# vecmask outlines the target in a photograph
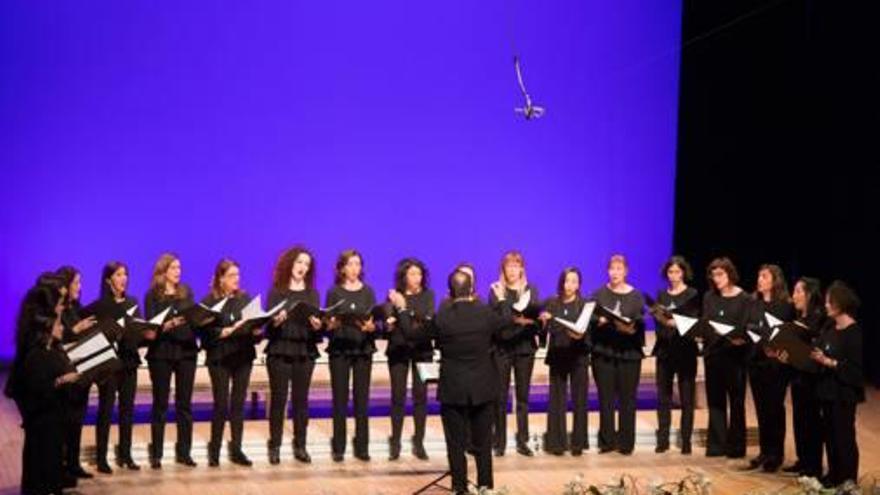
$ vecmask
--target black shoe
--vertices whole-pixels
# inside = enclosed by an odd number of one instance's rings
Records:
[[[493,449],[495,457],[503,457],[505,454],[505,449],[500,447],[496,447]]]
[[[600,447],[598,453],[600,454],[604,454],[608,453],[613,452],[616,450],[614,447],[606,446],[604,447]]]
[[[412,439],[412,452],[413,456],[420,460],[425,461],[430,459],[425,449],[422,441],[418,440]]]
[[[668,431],[662,432],[658,430],[656,433],[657,437],[656,445],[655,449],[655,453],[663,453],[669,450],[670,444],[669,439],[669,435]]]
[[[77,465],[68,469],[68,474],[73,477],[80,479],[90,479],[94,477],[94,475],[84,470],[84,469],[81,465]]]
[[[133,461],[130,457],[124,457],[116,460],[119,467],[123,467],[131,471],[140,471],[140,466]]]
[[[545,449],[546,452],[551,455],[556,456],[562,456],[565,454],[565,450],[556,448],[552,448],[550,449]]]
[[[106,459],[98,459],[96,464],[96,468],[99,473],[106,474],[112,474],[113,471]]]
[[[253,465],[252,461],[248,458],[240,448],[230,448],[228,457],[230,461],[234,464],[246,467],[249,467]]]
[[[747,469],[752,470],[757,469],[763,466],[766,461],[768,460],[767,457],[760,453],[759,455],[753,458],[749,461]]]
[[[762,467],[762,471],[766,473],[773,473],[777,472],[780,468],[782,464],[782,460],[777,458],[770,458],[765,461]]]
[[[801,461],[797,461],[792,464],[781,469],[782,473],[790,475],[799,475],[803,471],[803,467],[800,462]]]
[[[582,449],[578,448],[573,448],[571,451],[572,456],[579,457],[582,455]]]
[[[207,447],[207,451],[208,463],[209,467],[219,467],[219,459],[220,449],[219,445],[216,445],[209,443]]]
[[[151,469],[156,470],[161,470],[162,466],[161,464],[161,460],[157,458],[150,458],[149,462]]]
[[[529,457],[533,457],[534,453],[531,448],[527,445],[523,444],[519,444],[516,448],[517,453],[524,456]]]
[[[190,454],[177,454],[175,458],[175,463],[183,465],[189,467],[197,467],[197,463],[193,460]]]
[[[302,448],[294,448],[294,458],[298,461],[306,464],[311,463],[311,458],[309,454],[304,447]]]
[[[269,445],[268,448],[268,460],[271,465],[276,465],[280,464],[280,448]]]
[[[389,437],[388,442],[389,440],[389,454],[388,461],[395,461],[399,459],[401,450],[401,445],[399,440],[395,441],[393,437]]]
[[[682,444],[681,449],[681,454],[684,455],[691,455],[692,451],[692,447],[690,442],[686,442]]]
[[[75,477],[70,475],[62,475],[61,482],[61,489],[69,489],[76,488],[79,480]]]
[[[725,455],[723,451],[706,449],[706,453],[705,456],[710,458],[713,457],[722,457]]]
[[[355,458],[361,461],[365,462],[369,462],[371,459],[369,454],[365,452],[359,452],[361,453],[356,452],[354,455]]]
[[[629,456],[633,454],[633,450],[632,448],[629,448],[625,449],[621,449],[617,451],[622,455],[627,456]]]
[[[664,453],[669,450],[669,444],[667,443],[658,443],[655,448],[655,453]]]
[[[340,463],[344,461],[344,455],[341,453],[333,452],[332,455],[332,460],[337,463]]]

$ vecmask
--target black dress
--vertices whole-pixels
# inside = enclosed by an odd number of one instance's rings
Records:
[[[547,430],[544,445],[545,450],[558,455],[570,448],[573,455],[579,455],[584,450],[590,448],[587,434],[588,420],[587,402],[588,394],[588,358],[589,348],[586,336],[576,339],[571,336],[568,329],[552,319],[547,325],[548,338],[546,362],[549,367],[550,395],[547,416]],[[554,316],[574,323],[581,314],[586,301],[579,296],[567,303],[555,296],[546,303],[545,310]],[[573,428],[569,439],[566,424],[566,414],[569,396],[573,406]]]
[[[814,363],[814,369],[808,371],[791,369],[791,388],[794,438],[797,457],[797,464],[805,475],[818,478],[822,475],[822,453],[823,446],[822,433],[816,425],[821,425],[820,403],[816,394],[819,365]],[[818,310],[796,320],[804,326],[801,335],[802,340],[812,347],[816,347],[816,342],[823,329],[829,322],[822,310]]]
[[[65,418],[65,406],[67,402],[67,386],[56,387],[55,382],[57,378],[73,369],[60,349],[40,345],[32,348],[24,360],[23,368],[24,374],[21,400],[23,425],[25,434],[22,461],[21,493],[25,495],[42,495],[52,493],[61,493],[63,477],[63,449]]]
[[[320,356],[316,345],[322,340],[322,333],[314,330],[308,322],[298,321],[288,318],[283,324],[276,327],[271,321],[267,328],[269,342],[265,350],[272,399],[269,414],[270,432],[269,449],[279,449],[282,441],[284,416],[289,397],[292,404],[293,444],[295,449],[305,449],[309,414],[308,396],[316,359]],[[292,304],[301,301],[315,307],[320,305],[318,292],[312,288],[300,291],[271,289],[268,304],[271,308],[286,299]]]
[[[689,335],[681,336],[675,327],[665,325],[656,319],[656,343],[652,353],[656,358],[656,375],[658,395],[657,414],[658,418],[657,445],[659,451],[668,450],[671,424],[671,412],[674,381],[677,377],[681,410],[680,429],[681,445],[683,452],[689,452],[693,430],[695,403],[695,388],[697,368],[698,346],[693,337]],[[674,310],[686,316],[697,317],[699,312],[698,293],[696,289],[689,287],[680,293],[674,295],[665,290],[658,291],[657,303],[668,310]]]
[[[601,453],[617,450],[624,454],[630,454],[634,450],[637,396],[643,352],[645,327],[643,315],[644,299],[639,291],[633,290],[625,294],[619,294],[604,286],[595,292],[592,297],[596,302],[633,320],[635,327],[635,334],[625,334],[617,330],[612,322],[599,326],[591,333],[593,374],[597,385],[600,407],[600,425],[598,439],[598,445]],[[619,421],[615,421],[615,404],[619,412]]]
[[[148,449],[151,460],[159,460],[163,457],[165,428],[169,401],[171,380],[173,374],[175,385],[175,403],[174,407],[177,427],[177,442],[175,446],[176,460],[190,459],[192,440],[192,426],[193,422],[191,406],[198,348],[194,329],[186,322],[168,331],[160,332],[155,340],[150,343],[146,358],[148,362],[152,388],[151,429],[151,443]],[[186,286],[181,286],[179,293],[185,297],[168,297],[150,290],[144,298],[146,320],[152,318],[170,307],[168,319],[179,317],[183,311],[194,304],[192,290]]]
[[[415,294],[405,294],[406,309],[402,311],[394,310],[397,320],[396,327],[387,333],[388,345],[386,352],[388,362],[392,393],[391,423],[392,423],[391,445],[399,450],[405,411],[407,384],[407,376],[411,374],[414,429],[413,446],[422,446],[424,437],[427,411],[427,388],[417,372],[416,363],[433,361],[433,350],[427,327],[431,324],[434,316],[435,298],[433,291],[427,289]]]
[[[82,429],[87,409],[89,393],[92,383],[79,381],[64,388],[66,397],[65,432],[64,440],[65,460],[65,467],[70,472],[77,471],[82,468],[80,462]],[[61,320],[64,329],[63,333],[62,342],[66,344],[78,341],[80,336],[73,332],[73,327],[81,321],[80,313],[81,305],[78,301],[74,301],[62,311]]]

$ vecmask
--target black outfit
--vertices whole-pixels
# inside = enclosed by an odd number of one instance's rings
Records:
[[[506,303],[496,304],[494,310],[477,301],[458,301],[442,305],[435,320],[432,331],[441,352],[440,376],[437,397],[441,404],[441,412],[449,464],[452,475],[452,488],[455,493],[467,493],[467,462],[465,452],[466,448],[474,448],[478,477],[477,484],[482,487],[493,488],[493,481],[490,436],[495,403],[498,399],[497,386],[498,382],[497,371],[491,357],[492,338],[504,326],[510,323],[510,306]]]
[[[241,311],[251,299],[246,293],[241,292],[229,298],[221,310],[222,315],[201,329],[201,342],[206,352],[206,361],[212,386],[213,406],[211,425],[211,433],[208,449],[209,465],[216,466],[222,441],[226,419],[230,422],[231,439],[227,448],[229,456],[233,460],[244,457],[241,449],[244,417],[244,408],[253,362],[256,356],[255,345],[260,338],[248,333],[219,338],[223,328],[231,326],[241,318]],[[222,298],[209,295],[201,302],[208,307],[216,305]]]
[[[591,333],[592,351],[592,366],[598,392],[600,407],[600,425],[598,437],[598,445],[601,453],[616,450],[629,455],[635,447],[635,432],[637,396],[643,353],[645,324],[643,316],[644,298],[638,290],[632,290],[625,294],[617,294],[604,285],[591,296],[599,304],[633,320],[636,332],[630,336],[617,330],[612,321],[598,327]],[[619,412],[619,421],[615,422],[615,404]]]
[[[586,336],[578,339],[572,337],[567,328],[552,320],[547,324],[548,336],[548,350],[545,362],[549,367],[550,395],[547,416],[547,430],[544,442],[544,450],[558,455],[570,448],[573,454],[578,455],[589,446],[587,433],[588,361],[589,348]],[[545,309],[555,317],[574,322],[579,318],[586,301],[579,296],[569,303],[564,302],[557,296],[547,302]],[[566,414],[569,396],[573,406],[573,429],[569,438],[566,425]]]
[[[87,409],[89,392],[92,383],[79,381],[65,387],[66,404],[64,444],[65,458],[65,466],[69,473],[83,471],[80,462],[82,429]],[[66,344],[75,342],[79,340],[79,336],[73,333],[73,327],[81,320],[80,313],[81,306],[78,301],[74,301],[65,308],[61,316],[62,324],[64,328],[62,342]]]
[[[657,442],[657,451],[668,450],[671,424],[671,412],[674,381],[677,377],[681,410],[680,431],[682,452],[690,452],[693,429],[695,404],[695,387],[699,349],[693,337],[689,335],[681,336],[675,327],[665,325],[656,318],[656,343],[651,355],[656,356],[656,374],[658,398],[657,415],[658,419]],[[696,317],[699,311],[698,305],[693,304],[698,296],[697,289],[689,287],[680,293],[674,295],[665,290],[658,291],[656,303],[669,310],[674,310],[687,316]],[[687,311],[681,308],[695,308]]]
[[[118,396],[118,421],[119,441],[116,454],[118,464],[136,468],[131,459],[131,449],[133,422],[134,402],[137,385],[137,369],[141,363],[138,349],[143,343],[140,339],[124,337],[117,340],[118,354],[122,365],[117,371],[98,384],[99,399],[96,426],[96,456],[99,467],[107,465],[107,458],[112,411]],[[111,293],[102,299],[97,316],[99,320],[104,319],[117,320],[126,316],[129,309],[139,304],[134,297],[126,296],[123,301],[117,301]],[[140,307],[133,316],[140,316]]]
[[[305,451],[309,413],[308,395],[316,360],[319,355],[317,345],[322,339],[321,333],[314,330],[309,321],[297,321],[289,317],[279,327],[270,322],[268,329],[268,344],[265,350],[271,393],[269,417],[270,432],[269,449],[276,451],[282,444],[283,424],[289,397],[292,404],[293,448]],[[312,288],[299,291],[272,289],[269,295],[269,307],[273,307],[286,299],[292,304],[296,302],[303,302],[317,308],[320,304],[318,292]]]
[[[413,446],[418,449],[423,446],[427,409],[427,388],[417,372],[416,362],[431,362],[433,358],[433,349],[428,332],[428,327],[431,323],[434,315],[435,299],[433,291],[426,289],[416,294],[405,294],[406,305],[405,309],[396,311],[397,327],[388,333],[388,346],[386,352],[391,383],[391,396],[392,402],[391,413],[392,433],[389,441],[392,448],[399,451],[400,446],[405,408],[407,385],[407,377],[411,372],[414,429]]]
[[[859,449],[856,441],[855,418],[857,405],[865,400],[863,366],[863,333],[859,324],[855,323],[839,331],[833,324],[826,327],[817,341],[817,346],[829,357],[838,361],[835,368],[823,367],[818,376],[816,394],[821,404],[822,428],[828,448],[828,463],[827,484],[835,486],[849,480],[858,481]]]
[[[150,343],[146,357],[148,364],[152,387],[151,430],[151,443],[148,450],[150,459],[155,462],[162,458],[164,447],[164,436],[170,392],[172,373],[175,381],[175,412],[177,428],[177,441],[175,447],[176,459],[180,461],[190,460],[193,422],[191,406],[198,348],[194,331],[188,322],[167,331],[160,331],[154,341]],[[167,297],[152,290],[147,293],[144,299],[145,318],[149,319],[171,307],[167,319],[179,317],[181,312],[194,304],[192,292],[189,287],[182,286],[178,289],[184,297]]]
[[[510,396],[509,391],[512,371],[514,376],[517,427],[516,438],[517,448],[528,450],[529,430],[528,418],[529,406],[529,393],[536,352],[540,335],[540,327],[538,323],[522,325],[511,321],[497,333],[494,342],[494,359],[499,378],[498,390],[499,394],[495,413],[493,446],[500,453],[506,449],[507,437],[507,408]],[[536,306],[539,300],[539,294],[534,286],[528,283],[523,292],[530,291],[529,306]],[[505,294],[506,301],[515,301],[519,298],[519,291],[507,288]],[[497,300],[493,292],[489,294],[489,305],[495,305]]]
[[[753,346],[748,371],[750,384],[758,422],[760,452],[753,464],[758,465],[762,464],[766,470],[773,471],[781,465],[784,457],[784,446],[786,426],[785,398],[790,377],[789,368],[777,360],[766,355],[766,341],[762,340]],[[762,299],[758,299],[752,302],[752,312],[748,325],[752,332],[768,338],[772,330],[766,322],[765,312],[784,322],[793,321],[795,314],[793,306],[787,301],[779,301],[767,302]]]
[[[372,362],[372,355],[376,351],[374,334],[364,332],[350,321],[331,332],[328,349],[333,401],[333,426],[332,451],[337,460],[344,454],[346,446],[346,421],[349,393],[353,395],[355,422],[354,451],[357,458],[368,459],[369,427],[369,393]],[[345,301],[338,313],[362,314],[372,309],[376,302],[374,292],[370,286],[364,284],[358,291],[350,291],[338,286],[332,287],[327,293],[326,306],[331,306],[342,300]]]
[[[714,291],[709,291],[703,296],[702,317],[734,326],[735,330],[729,336],[721,336],[713,331],[707,331],[704,340],[703,354],[704,358],[706,395],[709,411],[707,446],[707,456],[726,456],[732,458],[744,458],[746,451],[746,421],[745,414],[746,368],[749,355],[749,344],[735,345],[731,342],[732,338],[748,339],[745,331],[750,312],[752,300],[743,290],[735,296],[725,297]]]
[[[21,395],[19,399],[24,429],[24,442],[22,462],[21,494],[28,495],[61,494],[63,481],[63,447],[65,427],[65,409],[68,401],[66,386],[56,387],[55,380],[62,375],[73,370],[62,351],[56,347],[47,348],[43,344],[32,348],[24,359]]]
[[[807,371],[791,369],[791,388],[794,438],[797,458],[796,465],[801,473],[808,476],[819,478],[822,473],[822,455],[823,443],[821,429],[816,426],[821,424],[820,403],[816,394],[819,365],[815,363],[812,370]],[[801,339],[812,347],[816,347],[816,341],[825,325],[829,323],[823,312],[819,310],[797,320],[807,328],[802,329]]]

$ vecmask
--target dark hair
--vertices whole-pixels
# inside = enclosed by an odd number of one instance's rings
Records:
[[[693,277],[693,271],[691,266],[683,256],[677,255],[673,255],[665,262],[661,269],[661,278],[664,280],[668,280],[668,271],[673,266],[677,266],[683,271],[683,280],[686,282],[690,282]]]
[[[364,265],[364,261],[362,256],[356,249],[349,249],[342,251],[336,261],[334,283],[338,285],[342,284],[344,280],[343,268],[351,258],[358,257],[361,262],[361,271],[359,275],[359,280],[363,281],[365,276]]]
[[[215,298],[223,297],[220,280],[227,272],[227,271],[233,267],[240,268],[237,262],[228,258],[222,258],[215,267],[210,286],[212,296]],[[240,289],[231,295],[235,296],[239,295],[242,291]]]
[[[801,283],[806,294],[806,315],[810,315],[824,312],[820,280],[810,277],[800,277],[795,283]]]
[[[311,262],[308,270],[304,277],[305,286],[310,289],[314,287],[316,268],[314,255],[306,248],[300,245],[297,245],[284,251],[276,262],[273,275],[273,287],[278,290],[283,290],[288,287],[293,265],[298,257],[302,254],[309,256]]]
[[[394,282],[396,290],[402,294],[406,288],[406,275],[410,268],[416,267],[420,270],[422,275],[421,288],[423,291],[427,289],[429,285],[429,273],[424,263],[418,259],[410,257],[411,258],[405,258],[398,263],[395,272]]]
[[[836,280],[827,288],[826,296],[830,304],[841,312],[850,316],[855,317],[861,303],[856,293],[846,284],[840,280]]]
[[[128,268],[123,262],[117,261],[111,261],[104,266],[102,270],[101,281],[100,298],[105,299],[113,297],[112,291],[108,280],[120,269],[124,269],[128,275]]]
[[[577,275],[578,279],[578,289],[576,293],[577,296],[580,296],[580,287],[582,279],[581,271],[575,267],[565,267],[561,273],[558,279],[557,288],[557,295],[561,300],[564,295],[564,285],[568,274],[573,273]]]
[[[45,342],[56,318],[55,309],[61,298],[61,288],[64,287],[62,278],[49,271],[40,275],[35,285],[27,292],[21,305],[16,325],[16,352],[21,354],[21,358],[25,357],[26,352],[36,344]]]
[[[174,293],[170,295],[166,295],[166,273],[175,261],[180,263],[180,258],[176,254],[166,252],[161,255],[154,265],[153,272],[148,291],[153,293],[159,300],[178,299],[185,299],[190,295],[187,286],[182,283],[178,283],[174,289]]]
[[[711,290],[717,292],[718,290],[712,279],[712,272],[717,269],[723,270],[727,274],[730,285],[736,285],[739,281],[739,275],[735,266],[731,260],[727,257],[714,258],[707,268],[707,279]]]
[[[73,302],[71,298],[70,287],[76,277],[80,273],[78,269],[69,265],[65,265],[60,267],[55,271],[55,275],[60,278],[63,284],[67,289],[67,293],[65,296],[65,306],[70,306]]]
[[[447,283],[450,297],[455,298],[470,297],[473,293],[473,287],[470,275],[462,270],[456,269],[449,275]]]
[[[476,272],[475,268],[473,264],[468,262],[460,262],[455,266],[454,271],[458,271],[464,269],[470,270],[473,274],[472,287],[476,287]],[[466,272],[465,273],[466,275],[470,275]]]
[[[787,283],[784,277],[783,270],[778,265],[772,264],[762,264],[759,268],[758,273],[765,270],[771,274],[773,281],[771,291],[771,300],[774,302],[786,302],[790,300]],[[757,281],[754,296],[757,299],[761,297],[757,290]]]

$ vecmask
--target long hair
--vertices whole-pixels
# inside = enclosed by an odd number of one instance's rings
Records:
[[[111,261],[102,268],[101,281],[100,298],[105,299],[112,298],[113,295],[109,280],[119,269],[124,269],[128,276],[128,267],[122,261]],[[125,293],[120,294],[124,297]]]
[[[343,270],[349,260],[354,257],[358,257],[361,262],[361,271],[359,275],[359,280],[363,282],[365,275],[364,265],[365,266],[363,257],[356,249],[348,249],[343,251],[342,251],[337,259],[335,267],[335,274],[334,283],[338,285],[342,284],[345,278]]]
[[[401,293],[404,293],[406,289],[406,275],[410,268],[417,267],[420,271],[422,275],[421,286],[421,290],[424,291],[429,287],[429,274],[427,268],[423,262],[415,258],[405,258],[398,263],[395,271],[394,284],[397,291]]]
[[[512,250],[505,253],[502,257],[499,268],[501,277],[502,277],[506,283],[507,281],[504,271],[504,266],[510,263],[514,263],[520,265],[522,272],[520,277],[525,277],[526,271],[526,266],[525,261],[523,256],[520,252],[515,250]]]
[[[171,296],[165,294],[166,274],[171,265],[175,261],[179,261],[179,257],[172,253],[164,253],[159,258],[154,265],[153,271],[150,284],[150,291],[160,299],[168,298],[175,299],[185,299],[188,295],[186,286],[181,283],[177,283],[174,288],[174,292]]]
[[[309,269],[305,275],[304,279],[305,287],[309,289],[314,288],[316,268],[314,255],[308,249],[300,245],[298,245],[284,251],[279,257],[274,267],[272,285],[275,290],[283,290],[288,287],[293,265],[298,257],[302,254],[308,255],[311,261]]]
[[[739,275],[735,266],[729,257],[720,257],[712,260],[706,270],[706,274],[709,287],[714,292],[718,293],[718,290],[712,279],[712,272],[717,269],[723,270],[727,274],[730,285],[736,285],[739,281]]]
[[[818,279],[810,277],[800,277],[796,283],[802,283],[806,297],[806,309],[805,313],[807,316],[819,313],[819,314],[824,313],[824,306],[820,282]]]
[[[74,267],[69,265],[65,265],[60,267],[55,271],[55,275],[59,277],[67,291],[64,302],[65,306],[69,306],[74,303],[72,302],[70,288],[77,275],[80,275],[80,271]]]
[[[565,282],[567,275],[573,273],[577,275],[578,279],[578,289],[576,292],[576,297],[580,298],[581,294],[581,286],[582,278],[581,271],[577,268],[572,266],[564,268],[560,275],[558,279],[557,286],[557,295],[561,302],[564,296],[564,288]]]
[[[759,268],[758,272],[766,270],[771,274],[773,281],[771,291],[771,302],[786,302],[790,300],[790,297],[787,284],[785,280],[783,270],[778,265],[772,264],[762,264]],[[756,288],[753,296],[757,299],[761,297]]]
[[[210,286],[211,295],[215,298],[223,297],[223,292],[221,284],[221,279],[231,267],[239,267],[238,263],[228,258],[222,258],[215,267]],[[241,290],[239,289],[231,295],[236,296],[240,294]]]

